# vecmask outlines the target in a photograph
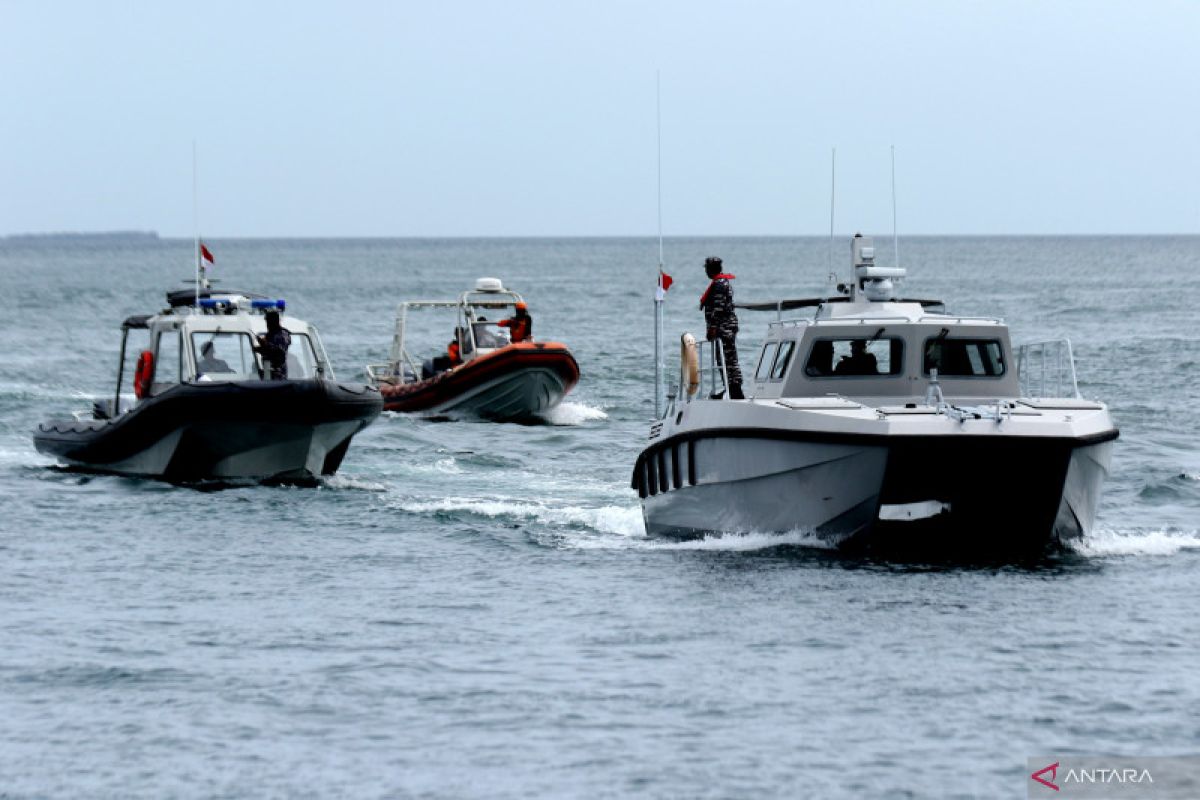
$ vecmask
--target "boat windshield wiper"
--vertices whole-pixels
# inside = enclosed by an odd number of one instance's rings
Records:
[[[925,363],[924,368],[927,373],[932,368],[936,368],[935,360],[933,356],[935,348],[939,348],[950,332],[948,328],[941,328],[937,336],[927,342],[925,348],[924,357]]]

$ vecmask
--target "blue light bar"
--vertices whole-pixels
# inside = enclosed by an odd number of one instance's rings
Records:
[[[250,302],[253,309],[276,309],[282,312],[286,307],[286,301],[283,299],[255,299]]]
[[[223,299],[203,298],[199,300],[199,306],[202,308],[211,309],[222,308],[228,305],[228,301]]]

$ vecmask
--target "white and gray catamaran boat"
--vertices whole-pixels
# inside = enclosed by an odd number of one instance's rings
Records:
[[[168,307],[158,314],[128,317],[123,323],[116,389],[112,398],[95,402],[90,418],[79,416],[49,419],[34,432],[35,447],[73,469],[182,482],[221,481],[308,482],[337,471],[354,436],[382,412],[382,397],[373,386],[338,383],[315,327],[286,314],[285,301],[243,292],[211,290],[205,285],[167,293]],[[267,333],[267,313],[278,313],[282,327],[290,333],[285,379],[269,379],[269,369],[256,350],[257,336]],[[136,360],[131,399],[122,393],[127,367],[127,347],[131,334],[144,334],[149,338]]]
[[[1084,536],[1092,529],[1117,430],[1105,404],[1080,397],[1069,340],[1028,344],[1015,351],[1003,320],[947,314],[939,301],[897,299],[896,286],[906,270],[876,265],[870,238],[856,236],[852,243],[853,279],[832,297],[739,305],[745,309],[776,311],[746,386],[746,400],[727,400],[719,349],[683,336],[679,389],[669,394],[665,414],[651,425],[649,443],[636,460],[632,482],[640,497],[648,534],[685,538],[725,532],[805,532],[841,547],[932,548],[985,554],[1036,551]],[[811,316],[786,320],[782,311],[812,309]]]

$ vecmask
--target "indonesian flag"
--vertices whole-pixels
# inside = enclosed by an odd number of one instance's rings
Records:
[[[658,280],[656,291],[656,300],[662,302],[666,293],[673,283],[673,278],[660,269],[659,271]]]
[[[200,256],[206,261],[211,264],[215,264],[214,256],[204,243],[200,241]]]

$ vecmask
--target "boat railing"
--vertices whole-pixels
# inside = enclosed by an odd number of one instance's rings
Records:
[[[386,363],[368,364],[365,369],[371,383],[381,383],[403,384],[415,379],[411,376],[421,376],[421,371],[407,351],[402,351],[402,362],[392,361]],[[405,362],[411,372],[407,373],[403,366]]]
[[[811,318],[788,318],[767,323],[769,330],[773,329],[795,328],[806,327],[815,323]]]
[[[685,371],[685,366],[681,358],[678,376],[678,383],[668,388],[668,396],[667,413],[669,414],[677,395],[685,404],[697,399],[714,399],[721,398],[728,399],[728,381],[723,351],[718,342],[699,341],[697,345],[698,365],[698,388],[693,394],[687,391],[688,380]]]
[[[394,379],[392,364],[388,363],[382,364],[370,364],[366,366],[366,373],[371,383],[389,382]]]
[[[1017,348],[1017,369],[1021,394],[1025,397],[1081,397],[1078,387],[1072,348],[1070,340],[1063,338],[1023,344]]]
[[[957,324],[985,324],[1004,325],[1004,319],[999,317],[953,315],[939,314],[937,315],[924,315],[918,318],[917,322],[953,322]]]

